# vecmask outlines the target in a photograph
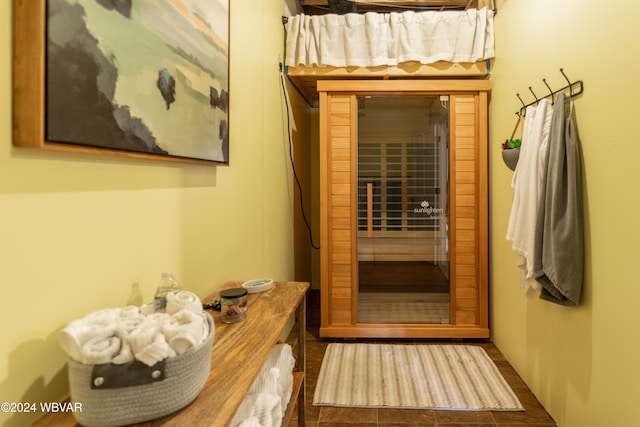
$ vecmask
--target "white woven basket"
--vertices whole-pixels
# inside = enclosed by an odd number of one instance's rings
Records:
[[[134,385],[126,385],[129,377],[133,382],[140,381],[141,376],[140,369],[128,375],[125,371],[124,384],[113,384],[123,382],[123,367],[112,365],[85,365],[69,358],[69,378],[72,403],[79,402],[82,406],[82,411],[73,413],[77,422],[88,427],[111,427],[143,422],[158,418],[179,410],[193,401],[202,390],[210,372],[211,352],[214,339],[214,323],[210,315],[205,312],[209,326],[209,334],[206,340],[193,350],[168,359],[150,368],[143,367],[144,373],[151,378],[146,384]],[[95,387],[96,383],[102,383],[103,377],[96,378],[96,371],[98,367],[110,377],[109,371],[114,371],[112,377],[119,377],[107,388]]]

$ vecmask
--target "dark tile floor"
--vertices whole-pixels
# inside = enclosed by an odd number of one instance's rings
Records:
[[[311,290],[307,298],[306,368],[306,397],[305,401],[306,419],[306,427],[380,426],[389,427],[400,426],[404,427],[413,426],[434,427],[438,426],[457,427],[545,427],[557,426],[553,420],[493,343],[482,340],[455,340],[455,344],[481,345],[493,360],[525,408],[525,412],[481,411],[461,411],[351,408],[319,407],[312,405],[313,395],[324,353],[329,343],[344,341],[340,339],[327,339],[319,337],[320,318],[319,313],[319,291]],[[411,340],[416,343],[453,343],[453,340]],[[348,342],[375,342],[370,340],[348,340]],[[297,420],[292,420],[290,426],[297,425]],[[385,339],[385,343],[394,342]]]

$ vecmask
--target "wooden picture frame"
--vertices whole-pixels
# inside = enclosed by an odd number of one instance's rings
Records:
[[[13,141],[15,146],[57,151],[88,153],[214,165],[229,165],[229,0],[191,0],[178,2],[167,0],[128,1],[94,0],[14,0]]]

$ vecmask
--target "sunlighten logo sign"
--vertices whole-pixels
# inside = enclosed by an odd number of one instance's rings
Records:
[[[419,209],[418,207],[414,208],[414,213],[418,214],[422,214],[426,216],[431,217],[438,216],[443,213],[444,208],[437,208],[430,206],[429,202],[425,200],[423,200],[420,204],[420,205]]]

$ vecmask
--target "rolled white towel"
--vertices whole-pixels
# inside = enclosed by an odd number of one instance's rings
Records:
[[[126,340],[130,346],[134,355],[153,343],[156,339],[156,335],[161,335],[161,329],[162,323],[154,321],[152,318],[147,321],[143,322],[137,327],[129,331],[129,332],[126,336]]]
[[[181,354],[196,346],[206,339],[208,335],[208,327],[205,318],[202,314],[197,314],[186,309],[182,309],[169,317],[162,325],[162,331],[170,346],[177,354]]]
[[[131,318],[136,317],[140,315],[140,308],[136,306],[131,305],[120,309],[119,316],[119,318]]]
[[[91,364],[101,364],[106,363],[123,364],[131,361],[135,358],[150,366],[168,357],[183,353],[203,342],[209,334],[209,327],[200,304],[198,313],[183,308],[171,316],[167,313],[152,313],[145,316],[138,307],[132,306],[114,309],[105,309],[90,313],[82,318],[71,322],[61,331],[59,339],[62,347],[69,356],[80,363]]]
[[[170,339],[168,341],[169,346],[178,354],[184,353],[198,345],[202,341],[198,339],[192,335],[186,332],[182,332],[175,335]]]
[[[105,336],[96,336],[87,341],[82,347],[82,363],[95,365],[96,364],[102,364],[111,363],[113,357],[120,352],[121,345],[121,341],[119,337],[115,335],[107,335]]]
[[[80,319],[71,322],[62,330],[59,337],[59,341],[61,346],[68,356],[77,361],[82,362],[82,345],[97,334],[97,330],[86,324]]]
[[[77,361],[82,363],[83,359],[82,347],[90,340],[97,337],[103,338],[107,336],[115,335],[117,330],[117,321],[119,313],[119,309],[105,309],[90,313],[80,319],[75,320],[69,323],[61,332],[59,336],[59,341],[61,346],[68,356]]]
[[[203,310],[201,301],[199,297],[193,293],[188,291],[180,291],[176,293],[172,292],[168,293],[166,299],[167,299],[166,312],[171,315],[183,309],[186,309],[195,313],[202,313]]]
[[[160,324],[170,317],[169,314],[161,312],[157,312],[159,313],[152,313],[148,315],[147,314],[147,319],[149,319],[152,323],[159,324]]]
[[[176,356],[175,352],[168,344],[165,338],[161,333],[157,333],[154,338],[153,342],[146,346],[135,354],[135,358],[146,364],[147,366],[151,366],[166,358]]]
[[[143,325],[152,323],[152,320],[141,314],[139,314],[134,317],[126,317],[118,319],[118,326],[119,334],[121,338],[125,338],[132,331],[141,328]]]
[[[89,325],[96,326],[106,326],[116,321],[120,314],[121,308],[110,308],[98,310],[90,313],[86,315],[82,318],[83,322]]]
[[[147,315],[151,314],[155,312],[155,304],[152,302],[140,306],[140,313],[144,314],[142,315]]]
[[[165,313],[154,313],[145,317],[145,319],[132,329],[129,330],[125,335],[124,340],[131,346],[131,351],[135,356],[146,348],[154,343],[157,335],[163,335],[161,330],[163,323],[170,317]]]
[[[116,365],[120,365],[128,363],[134,360],[134,356],[132,352],[130,344],[125,340],[121,339],[121,345],[120,352],[114,356],[111,362]]]

